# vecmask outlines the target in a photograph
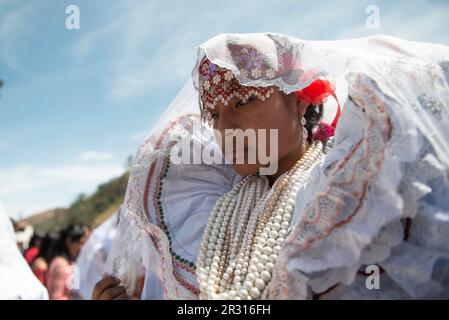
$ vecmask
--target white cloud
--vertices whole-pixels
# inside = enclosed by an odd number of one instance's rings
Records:
[[[80,158],[83,161],[105,161],[114,159],[114,154],[107,152],[101,152],[93,150],[88,150],[81,153]]]
[[[60,184],[71,184],[75,183],[88,184],[96,184],[101,183],[111,178],[122,174],[124,170],[123,165],[111,163],[109,164],[98,164],[94,165],[88,164],[82,165],[76,164],[62,165],[51,167],[38,167],[27,165],[20,165],[5,169],[0,169],[0,197],[18,193],[30,192],[35,189],[54,186]]]
[[[32,30],[32,26],[29,21],[35,7],[35,3],[28,3],[21,6],[17,9],[0,15],[0,37],[2,44],[0,47],[0,57],[3,63],[13,70],[21,72],[23,71],[20,61],[17,58],[16,50],[18,44],[24,34],[28,33]],[[0,3],[2,5],[8,2]]]
[[[69,205],[79,193],[90,193],[94,191],[98,185],[120,175],[125,171],[121,164],[113,163],[96,163],[95,165],[91,164],[70,164],[55,166],[43,167],[39,167],[28,165],[21,165],[0,169],[0,197],[7,212],[11,215],[16,215],[20,212],[24,215],[28,215],[42,210],[56,207]]]
[[[93,46],[103,40],[109,36],[111,36],[118,31],[121,27],[121,21],[114,21],[114,22],[106,24],[98,29],[89,32],[73,45],[72,50],[76,57],[82,58],[89,54],[92,50]]]

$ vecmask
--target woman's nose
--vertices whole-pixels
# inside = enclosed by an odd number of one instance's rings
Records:
[[[223,106],[220,110],[220,115],[217,120],[216,122],[216,126],[215,127],[220,130],[231,129],[237,129],[238,127],[237,122],[233,114],[230,106],[229,105],[227,106]]]

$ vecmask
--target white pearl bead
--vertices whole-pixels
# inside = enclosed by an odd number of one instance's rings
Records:
[[[240,289],[238,292],[238,294],[242,299],[246,299],[246,298],[248,295],[248,290],[244,289]]]
[[[272,262],[268,262],[265,264],[265,268],[269,271],[272,271],[274,267],[274,264]]]
[[[274,238],[270,238],[266,241],[266,245],[267,245],[271,247],[275,246],[276,244],[276,240],[272,239]]]
[[[264,280],[259,278],[260,279],[256,279],[255,282],[255,287],[259,289],[259,290],[263,290],[265,288],[265,284]]]
[[[263,264],[269,261],[269,259],[268,255],[264,254],[263,253],[260,257],[260,262]]]
[[[266,282],[267,282],[271,279],[271,275],[270,272],[266,271],[262,271],[260,275],[262,279]]]
[[[249,292],[251,297],[255,299],[259,298],[260,294],[261,294],[259,290],[260,289],[258,289],[254,287],[252,287]]]
[[[260,253],[259,257],[253,257],[250,259],[250,263],[254,265],[258,263],[259,261],[260,258],[261,260],[261,255]]]
[[[255,277],[254,273],[251,272],[247,274],[246,278],[247,280],[252,282],[255,281],[256,277]]]
[[[263,253],[264,255],[268,255],[269,256],[273,251],[274,250],[270,247],[268,246],[263,248]]]
[[[273,223],[271,227],[273,229],[271,230],[278,231],[280,228],[280,224],[278,223]]]
[[[252,286],[252,282],[251,282],[247,280],[243,282],[244,289],[245,287],[248,291]]]
[[[248,268],[248,272],[253,273],[254,273],[258,271],[256,266],[253,264],[254,265],[250,265]]]

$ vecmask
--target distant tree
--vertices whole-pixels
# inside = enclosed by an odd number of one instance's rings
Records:
[[[86,195],[83,193],[79,193],[81,194],[78,194],[74,202],[74,204],[78,204],[82,202],[84,199],[85,201]]]

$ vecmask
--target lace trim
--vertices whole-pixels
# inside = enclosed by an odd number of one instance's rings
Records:
[[[172,258],[172,264],[185,270],[194,275],[195,271],[193,262],[183,258],[172,249],[171,236],[167,226],[164,221],[163,212],[160,200],[160,198],[162,191],[163,179],[167,174],[169,162],[169,153],[161,159],[160,157],[156,159],[151,163],[146,180],[143,196],[143,205],[144,211],[149,220],[152,221],[152,216],[149,209],[149,204],[148,202],[151,184],[155,186],[152,199],[152,204],[155,210],[156,224],[165,235],[167,239],[169,251]],[[181,124],[184,129],[188,130],[192,127],[193,123],[198,117],[198,115],[192,114],[188,114],[172,122],[164,129],[154,147],[158,150],[163,144],[165,149],[170,150],[176,142],[171,141],[168,143],[164,140],[167,138],[170,131],[174,126]],[[197,295],[197,288],[186,281],[178,281],[182,278],[179,274],[175,273],[175,279],[193,293]],[[158,250],[161,255],[163,250],[160,244],[157,237],[150,237]],[[162,164],[162,169],[156,174],[155,172],[157,164]],[[162,281],[165,289],[166,287],[166,281]]]

